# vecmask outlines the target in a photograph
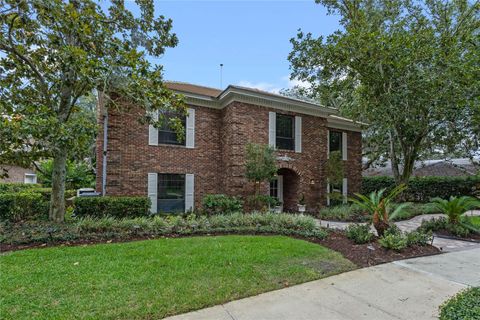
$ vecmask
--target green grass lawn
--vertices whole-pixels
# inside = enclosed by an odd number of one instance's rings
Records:
[[[0,256],[0,315],[2,319],[155,319],[205,307],[279,288],[320,278],[356,268],[353,264],[335,252],[315,244],[282,236],[219,236],[153,240],[124,243],[85,246],[36,249],[6,253]]]
[[[476,228],[480,230],[480,216],[471,216],[467,218],[469,223],[475,227]]]

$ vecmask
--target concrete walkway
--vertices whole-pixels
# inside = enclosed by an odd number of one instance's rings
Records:
[[[436,319],[438,315],[438,306],[451,296],[468,286],[480,286],[480,248],[464,251],[400,261],[357,270],[315,281],[235,301],[225,304],[169,318],[171,320],[191,320],[195,319],[216,320],[252,320],[261,319],[284,320],[288,319],[297,320],[323,319],[334,320],[360,319],[379,320],[400,319],[411,320]]]
[[[480,248],[480,243],[476,242],[464,241],[457,240],[438,237],[434,237],[433,245],[438,248],[445,252],[461,251],[464,250]],[[422,221],[425,220],[437,219],[441,217],[446,217],[442,214],[431,214],[427,215],[420,215],[408,220],[394,222],[401,230],[405,232],[409,232],[415,230],[420,226]],[[354,223],[351,222],[342,222],[322,220],[318,220],[320,226],[336,229],[344,230],[349,225]],[[480,210],[472,210],[465,213],[465,215],[472,216],[480,216]],[[375,233],[375,230],[372,225],[372,229]]]

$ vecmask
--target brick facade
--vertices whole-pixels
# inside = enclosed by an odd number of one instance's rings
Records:
[[[164,145],[152,146],[148,145],[148,125],[140,124],[138,117],[140,111],[131,109],[127,112],[109,111],[108,122],[108,138],[106,191],[107,195],[147,195],[147,176],[149,172],[195,174],[194,195],[195,207],[200,207],[203,196],[207,194],[223,193],[231,195],[244,196],[252,194],[254,186],[245,179],[245,145],[250,142],[268,144],[269,111],[302,117],[302,153],[279,149],[276,156],[286,158],[277,162],[280,174],[284,174],[284,209],[294,211],[301,193],[305,196],[307,210],[312,211],[326,204],[326,182],[324,166],[327,159],[328,124],[326,119],[316,116],[279,110],[257,105],[234,101],[220,109],[194,105],[188,106],[195,109],[195,146],[192,150],[182,146]],[[348,131],[348,159],[346,163],[346,174],[349,193],[359,191],[361,181],[361,132]],[[102,165],[103,133],[99,132],[97,142],[97,190],[102,191]],[[262,188],[267,194],[269,186],[265,183]],[[99,115],[99,125],[103,118]]]

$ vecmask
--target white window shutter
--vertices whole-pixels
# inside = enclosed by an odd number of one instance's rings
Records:
[[[330,130],[327,130],[327,159],[329,159],[330,155]]]
[[[328,180],[327,181],[327,198],[326,196],[327,200],[327,206],[330,206],[330,184]]]
[[[274,148],[276,148],[276,113],[274,112],[269,112],[269,145]]]
[[[190,211],[194,209],[194,174],[186,174],[185,177],[185,212]]]
[[[298,116],[295,116],[295,152],[297,153],[301,153],[302,151],[302,117]]]
[[[345,204],[347,203],[348,195],[348,182],[347,178],[343,178],[342,188],[343,202]]]
[[[151,206],[150,211],[153,215],[157,213],[157,181],[158,177],[157,173],[148,173],[148,178],[147,187],[148,191],[147,192],[149,197],[151,201]]]
[[[347,138],[347,134],[346,132],[342,132],[342,160],[347,160],[348,155]]]
[[[195,146],[195,109],[191,108],[188,108],[188,114],[186,118],[186,148],[194,148]]]
[[[149,127],[149,145],[158,145],[158,129],[154,127],[154,126],[150,124]],[[151,112],[151,115],[154,121],[158,121],[158,110]]]

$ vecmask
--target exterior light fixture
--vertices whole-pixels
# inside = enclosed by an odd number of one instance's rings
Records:
[[[313,179],[310,180],[310,185],[315,185],[315,180]]]

